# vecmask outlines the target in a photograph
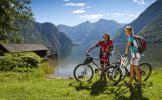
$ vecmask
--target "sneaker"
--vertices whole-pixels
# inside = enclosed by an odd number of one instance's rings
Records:
[[[133,88],[132,84],[125,82],[125,85],[130,88]]]
[[[141,84],[136,84],[135,87],[137,88],[141,88]]]

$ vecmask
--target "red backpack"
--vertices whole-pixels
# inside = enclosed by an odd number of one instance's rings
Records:
[[[139,36],[134,36],[137,43],[137,46],[139,47],[137,47],[140,53],[144,53],[142,52],[146,51],[147,47],[147,44],[144,38]]]

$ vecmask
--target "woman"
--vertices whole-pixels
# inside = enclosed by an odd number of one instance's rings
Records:
[[[100,59],[101,69],[103,72],[104,74],[105,67],[104,69],[104,64],[108,64],[105,66],[108,66],[110,62],[109,61],[109,55],[110,53],[113,49],[113,43],[111,39],[110,41],[110,36],[108,34],[104,34],[103,36],[103,40],[99,41],[96,45],[92,46],[87,52],[89,52],[95,48],[98,47],[100,47],[100,52],[99,57]],[[105,79],[103,80],[106,80],[105,77],[100,77],[103,78]]]
[[[141,76],[139,70],[139,62],[141,58],[141,54],[139,52],[138,48],[135,47],[137,47],[137,43],[134,36],[133,35],[134,31],[133,33],[133,28],[130,26],[126,26],[124,30],[125,32],[126,38],[127,36],[127,42],[128,40],[127,45],[125,51],[125,56],[129,55],[128,54],[129,49],[130,49],[131,55],[131,60],[130,65],[131,63],[130,68],[130,78],[128,83],[125,84],[129,87],[133,86],[132,85],[133,77],[134,77],[134,73],[136,73],[136,77],[137,75],[138,82],[137,86],[141,86]]]

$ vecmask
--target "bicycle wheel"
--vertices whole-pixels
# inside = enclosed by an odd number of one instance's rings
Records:
[[[146,63],[141,63],[139,66],[139,68],[141,76],[141,81],[143,82],[147,80],[150,76],[152,72],[152,69],[150,64]],[[138,81],[136,76],[134,77],[135,81]]]
[[[116,67],[112,66],[114,67],[109,67],[107,71],[107,75],[109,79],[113,82],[113,85],[117,85],[121,80],[122,76],[122,74],[121,70],[117,67]]]
[[[120,62],[113,62],[115,63],[111,63],[110,67],[111,65],[111,67],[115,67],[119,68],[120,66]],[[125,79],[126,75],[123,76],[122,74],[121,80],[121,81]],[[122,73],[122,71],[120,72]]]
[[[82,82],[89,81],[92,79],[94,74],[93,69],[90,65],[82,64],[80,64],[76,66],[73,73],[74,74],[74,78],[78,81]]]

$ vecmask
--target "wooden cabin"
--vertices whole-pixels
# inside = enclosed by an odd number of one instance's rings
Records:
[[[45,57],[47,54],[48,48],[47,48],[42,44],[0,44],[0,55],[4,55],[4,53],[10,53],[25,52],[33,52],[40,56],[41,57]]]

